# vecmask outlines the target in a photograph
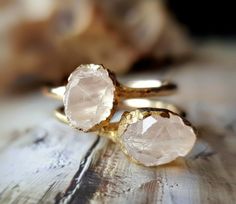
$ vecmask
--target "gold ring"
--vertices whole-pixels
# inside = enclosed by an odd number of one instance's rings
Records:
[[[186,113],[184,110],[177,106],[173,104],[162,101],[160,101],[156,99],[149,99],[139,98],[135,98],[133,99],[128,99],[122,100],[119,106],[120,109],[123,110],[128,110],[130,111],[141,107],[144,108],[153,108],[162,109],[166,109],[178,114],[179,115],[183,117],[187,116],[186,115]]]
[[[102,127],[96,131],[97,134],[108,138],[119,145],[121,149],[132,161],[145,166],[155,166],[168,163],[174,160],[178,157],[183,157],[187,155],[193,147],[196,140],[196,134],[193,128],[189,122],[177,114],[167,109],[149,108],[141,108],[143,109],[138,109],[128,112],[124,112],[119,122],[111,123],[107,126]],[[55,110],[56,117],[61,121],[68,124],[69,122],[64,113],[64,107]]]
[[[127,84],[130,86],[123,85],[119,83],[114,74],[103,66],[94,64],[88,64],[86,65],[81,65],[71,73],[66,86],[48,89],[46,91],[47,95],[63,100],[65,108],[65,113],[71,125],[76,128],[85,131],[94,131],[109,124],[111,118],[115,112],[118,104],[120,104],[123,99],[147,97],[170,95],[177,87],[175,84],[156,80],[146,80],[134,81]]]
[[[167,96],[173,94],[177,89],[177,84],[166,81],[154,80],[134,80],[136,81],[130,81],[125,83],[127,84],[122,84],[117,81],[116,83],[119,94],[118,95],[120,100],[119,101],[124,98],[128,99],[131,98],[153,97],[160,96]],[[42,90],[46,95],[55,99],[62,100],[66,90],[66,86],[60,86],[56,87],[46,87]],[[112,71],[108,70],[106,70],[110,72]],[[114,77],[113,80],[115,79]]]

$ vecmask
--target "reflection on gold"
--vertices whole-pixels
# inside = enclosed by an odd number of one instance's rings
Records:
[[[130,81],[124,84],[126,85],[133,88],[152,88],[156,87],[154,88],[160,87],[163,83],[161,81],[157,80],[136,80],[134,81]]]
[[[62,86],[52,89],[52,93],[59,96],[63,96],[65,92],[65,86]]]
[[[180,107],[175,106],[175,105],[160,101],[153,99],[144,99],[139,98],[135,99],[129,99],[123,100],[120,106],[121,108],[126,109],[143,108],[155,108],[166,109],[171,110],[171,111],[176,113],[182,116],[185,115],[184,111],[179,108]]]
[[[63,97],[65,92],[65,86],[58,86],[60,87],[53,88],[47,87],[43,88],[43,93],[48,96],[56,99],[62,100]]]

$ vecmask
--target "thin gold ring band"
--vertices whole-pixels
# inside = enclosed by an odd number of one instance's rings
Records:
[[[153,109],[168,110],[177,114],[183,117],[187,114],[180,108],[172,104],[167,103],[160,101],[148,99],[127,99],[122,101],[121,105],[123,109],[127,110],[131,110],[139,106],[137,105],[140,104],[142,108],[147,109]],[[116,133],[117,129],[119,125],[119,122],[113,122],[106,126],[100,127],[101,128],[96,131],[100,136],[103,136],[109,138],[113,141],[115,141]],[[66,124],[70,124],[64,112],[64,108],[63,106],[54,110],[54,114],[57,119],[62,122]]]
[[[118,93],[117,95],[119,96],[118,98],[120,101],[125,98],[125,99],[136,98],[151,97],[160,96],[164,96],[173,94],[177,89],[177,85],[173,83],[165,81],[162,82],[158,80],[136,80],[138,81],[133,81],[129,82],[125,85],[118,83],[116,85]],[[55,99],[63,100],[62,99],[65,92],[65,86],[60,86],[58,87],[45,87],[43,90],[44,94]],[[145,87],[145,86],[149,86],[150,87]]]

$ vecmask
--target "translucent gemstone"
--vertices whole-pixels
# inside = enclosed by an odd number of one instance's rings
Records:
[[[144,119],[137,122],[129,125],[127,129],[124,133],[122,137],[123,143],[125,147],[129,154],[138,161],[146,166],[154,166],[163,164],[168,163],[174,160],[180,156],[184,156],[189,153],[192,148],[194,144],[196,139],[196,135],[191,127],[184,124],[183,120],[178,116],[170,113],[170,118],[159,116],[160,115],[149,116]]]
[[[69,121],[73,126],[86,131],[93,127],[97,124],[106,119],[110,116],[113,105],[114,95],[115,88],[107,70],[100,65],[89,64],[87,65],[81,65],[70,75],[64,96],[63,100],[65,108],[65,113]]]

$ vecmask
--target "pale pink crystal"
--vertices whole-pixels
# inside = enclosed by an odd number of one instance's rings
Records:
[[[113,105],[114,95],[115,88],[107,70],[100,65],[90,64],[86,65],[81,65],[70,75],[64,96],[65,113],[71,125],[82,130],[86,131],[98,124],[105,119],[110,116]]]
[[[163,164],[168,163],[174,160],[178,157],[187,155],[192,148],[194,144],[196,139],[196,135],[191,127],[186,125],[180,117],[171,113],[169,118],[156,115],[146,117],[146,118],[130,125],[128,127],[122,137],[123,143],[126,149],[131,156],[139,162],[147,166],[154,166]]]

